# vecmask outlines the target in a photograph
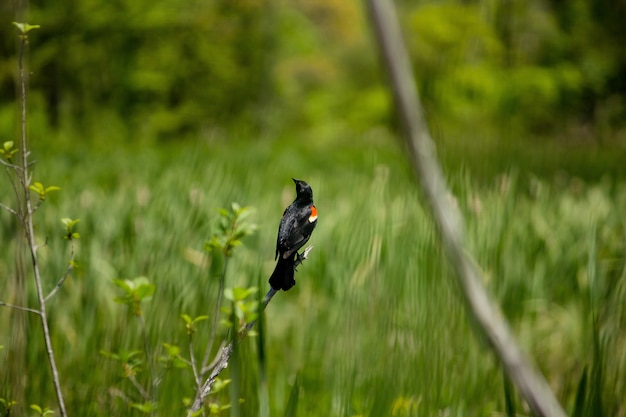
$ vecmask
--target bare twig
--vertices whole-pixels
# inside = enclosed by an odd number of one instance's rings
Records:
[[[150,372],[151,392],[148,395],[143,397],[148,401],[155,403],[157,403],[158,395],[158,389],[159,379],[157,375],[156,365],[154,361],[154,356],[152,350],[152,346],[145,321],[143,315],[139,315],[138,318],[140,323],[142,336],[143,337],[144,349],[148,363],[148,365]],[[154,415],[154,411],[155,410],[151,409],[150,415]]]
[[[18,212],[6,205],[2,203],[0,203],[0,208],[1,208],[7,211],[12,214],[17,216]]]
[[[204,375],[207,364],[210,358],[212,348],[215,340],[215,336],[218,324],[218,320],[222,301],[225,283],[225,278],[229,260],[229,256],[225,256],[224,263],[221,276],[219,281],[218,296],[215,307],[213,317],[210,333],[209,340],[206,347],[202,363],[201,370],[202,375]]]
[[[14,305],[0,301],[0,306],[5,306],[3,307],[11,308],[16,310],[28,312],[40,315],[40,311],[27,307],[25,307]]]
[[[221,353],[220,353],[226,344],[226,342],[222,341],[214,358],[211,363],[207,365],[207,367],[202,369],[201,371],[201,375],[203,375],[212,370],[217,364],[220,359],[220,357]]]
[[[449,260],[454,269],[466,303],[468,313],[478,325],[480,332],[488,341],[511,381],[516,385],[536,416],[565,417],[565,413],[551,391],[548,384],[531,360],[523,353],[503,316],[489,297],[482,283],[479,269],[465,249],[463,219],[458,209],[451,201],[449,192],[437,160],[433,142],[428,131],[418,97],[407,52],[403,41],[394,7],[390,0],[367,0],[370,14],[379,48],[388,72],[399,115],[405,129],[405,139],[409,149],[415,171],[418,176]]]
[[[62,286],[67,277],[68,277],[74,268],[75,254],[74,245],[73,240],[70,240],[70,260],[68,264],[68,267],[55,286],[45,298],[46,303],[52,296],[55,295]]]
[[[135,376],[133,375],[129,375],[128,378],[144,400],[145,401],[150,402],[152,401],[150,395],[137,380]]]
[[[66,417],[67,415],[51,338],[46,309],[46,300],[44,296],[37,252],[38,247],[35,237],[33,219],[34,208],[31,203],[29,187],[32,175],[29,171],[30,163],[28,159],[27,136],[27,78],[24,66],[24,56],[27,44],[27,36],[22,33],[19,51],[18,66],[19,72],[21,115],[21,145],[22,167],[17,171],[23,197],[24,211],[22,220],[24,224],[27,242],[30,252],[36,290],[39,303],[39,308],[38,312],[42,326],[48,361],[50,367],[58,403],[60,415]]]
[[[196,383],[196,390],[200,389],[201,385],[201,377],[199,373],[198,374],[197,364],[195,356],[192,342],[193,340],[192,334],[189,334],[189,351],[190,359],[189,363],[193,371],[195,383]]]
[[[7,168],[18,171],[19,169],[20,171],[21,167],[10,162],[5,161],[4,159],[0,159],[0,165],[2,165],[6,167]]]
[[[232,342],[227,345],[222,344],[214,361],[214,365],[208,377],[200,389],[196,390],[196,396],[192,407],[188,410],[187,417],[191,417],[193,413],[197,412],[201,409],[205,399],[210,394],[213,384],[222,371],[227,367],[233,352],[233,344]],[[295,267],[307,259],[309,253],[314,247],[310,246],[304,250],[302,254],[298,254],[296,258]],[[265,309],[274,296],[279,291],[270,288],[268,292],[263,299],[263,310]],[[245,336],[252,328],[256,322],[254,319],[253,321],[245,325],[240,332],[239,343],[243,340]]]

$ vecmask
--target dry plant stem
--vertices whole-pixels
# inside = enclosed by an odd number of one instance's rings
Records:
[[[143,337],[144,349],[148,363],[149,369],[150,369],[151,391],[152,396],[148,395],[143,397],[148,401],[152,402],[156,404],[158,400],[158,380],[156,367],[152,351],[152,347],[148,333],[146,323],[143,315],[139,315],[138,317],[140,324]],[[154,411],[151,411],[150,415],[154,415]]]
[[[64,282],[74,268],[75,255],[74,244],[72,240],[70,240],[70,261],[66,270],[62,277],[59,280],[51,292],[45,297],[46,303],[51,297],[55,295],[62,286]]]
[[[11,208],[7,206],[2,203],[0,203],[0,208],[1,208],[5,210],[14,215],[15,215],[19,214],[14,210]]]
[[[209,340],[206,347],[201,368],[200,377],[201,379],[204,375],[210,368],[207,367],[207,364],[210,358],[212,348],[215,338],[218,323],[218,319],[220,311],[224,289],[225,283],[225,278],[229,260],[229,256],[225,256],[224,263],[221,276],[220,277],[218,292],[218,296],[214,310],[213,319],[211,327]]]
[[[199,390],[201,386],[201,377],[199,373],[198,374],[197,364],[193,348],[193,337],[190,333],[189,338],[189,349],[190,361],[189,363],[192,369],[194,375],[194,379],[196,384],[196,390]]]
[[[196,392],[196,396],[192,407],[188,410],[187,417],[190,417],[201,409],[205,399],[210,394],[213,384],[222,371],[227,367],[233,351],[233,344],[232,342],[227,345],[222,345],[213,363],[214,364],[208,377],[202,386]],[[314,248],[310,246],[304,250],[302,254],[298,254],[296,260],[294,268],[303,262],[308,257],[308,253]],[[263,299],[263,309],[265,309],[273,297],[273,296],[279,292],[271,288]],[[244,337],[257,321],[255,320],[244,326],[240,333],[239,341],[243,340]]]
[[[39,315],[40,315],[40,311],[32,308],[18,306],[7,303],[0,301],[0,306],[4,306],[10,308],[21,311],[33,313]]]
[[[18,61],[19,71],[20,90],[21,108],[21,143],[22,165],[19,170],[17,170],[23,194],[25,210],[21,219],[24,224],[27,242],[30,251],[36,289],[39,305],[39,309],[38,313],[41,320],[46,350],[58,402],[59,412],[62,417],[66,417],[67,415],[50,334],[50,330],[48,324],[46,308],[46,301],[43,290],[37,254],[38,246],[35,239],[33,217],[35,209],[31,203],[29,186],[31,179],[29,168],[26,134],[26,118],[27,81],[24,66],[24,52],[26,48],[27,39],[23,36],[20,44]]]
[[[482,282],[480,271],[464,247],[464,228],[461,214],[453,202],[437,160],[433,142],[428,131],[418,97],[407,52],[403,42],[395,10],[391,0],[366,0],[384,64],[387,68],[398,112],[405,129],[405,139],[410,152],[414,169],[418,176],[449,260],[454,269],[471,317],[478,325],[479,330],[489,343],[511,381],[515,384],[536,416],[565,417],[565,413],[553,394],[548,384],[531,360],[523,353],[502,314],[490,299]]]
[[[128,378],[144,400],[145,401],[150,402],[151,400],[150,394],[144,389],[140,383],[139,383],[134,375],[130,375]],[[133,401],[128,401],[129,405]]]

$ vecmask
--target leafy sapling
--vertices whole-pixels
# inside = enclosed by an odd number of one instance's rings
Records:
[[[54,414],[54,411],[49,409],[48,407],[43,408],[36,404],[33,404],[29,407],[37,413],[37,415],[43,417]]]
[[[141,351],[121,352],[115,353],[100,351],[103,355],[122,362],[124,369],[124,374],[143,398],[144,402],[131,402],[130,406],[148,414],[153,414],[156,408],[157,400],[157,391],[159,380],[157,374],[155,361],[144,317],[143,303],[151,299],[156,289],[155,285],[150,282],[148,278],[142,276],[134,279],[116,279],[112,282],[123,291],[122,295],[114,298],[114,301],[127,306],[130,313],[136,318],[139,323],[143,340],[145,361],[149,371],[150,389],[144,388],[135,376],[143,369],[139,366],[144,363],[139,355]]]
[[[35,233],[36,229],[34,215],[51,192],[61,190],[57,185],[46,186],[41,182],[32,180],[34,163],[30,158],[27,136],[27,81],[29,73],[24,59],[26,52],[29,32],[40,27],[26,23],[12,22],[19,34],[18,57],[18,90],[20,117],[20,131],[18,145],[13,141],[4,141],[0,147],[0,164],[4,167],[12,186],[16,202],[15,208],[0,202],[0,207],[13,215],[21,226],[25,244],[30,254],[30,262],[37,303],[35,307],[12,305],[0,300],[0,306],[7,307],[37,315],[40,321],[48,364],[58,403],[58,411],[62,417],[67,416],[66,408],[53,346],[47,309],[47,302],[59,289],[75,265],[73,245],[70,260],[70,266],[51,292],[44,294],[45,280],[38,253],[40,246],[39,240]],[[53,414],[50,409],[32,405],[32,409],[42,416]],[[3,405],[8,416],[14,404],[7,403],[5,399]],[[79,236],[72,229],[68,236],[73,240]],[[20,257],[17,259],[18,268],[22,268]],[[73,223],[70,228],[76,225]]]

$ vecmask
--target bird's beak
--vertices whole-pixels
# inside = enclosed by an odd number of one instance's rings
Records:
[[[295,182],[293,183],[296,183],[296,185],[299,181],[300,183],[300,181],[294,178],[291,179]]]

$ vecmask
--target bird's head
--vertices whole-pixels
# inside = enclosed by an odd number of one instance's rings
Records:
[[[313,193],[311,187],[304,181],[293,178],[292,179],[296,186],[297,199],[311,200],[312,202],[313,198]]]

